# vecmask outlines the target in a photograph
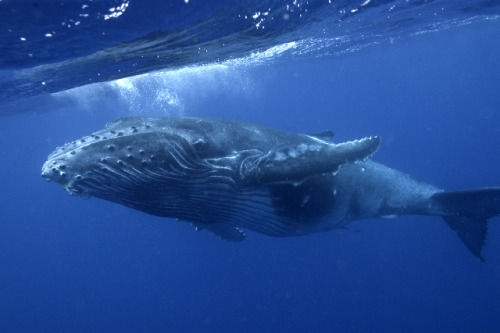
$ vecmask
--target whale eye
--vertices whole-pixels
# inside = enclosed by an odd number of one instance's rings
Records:
[[[201,138],[197,138],[192,144],[195,149],[199,151],[204,150],[207,144],[206,141]]]

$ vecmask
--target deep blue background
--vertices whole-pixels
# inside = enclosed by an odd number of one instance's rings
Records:
[[[500,323],[500,218],[492,219],[485,253],[486,263],[478,262],[440,218],[404,216],[395,220],[359,220],[346,230],[289,239],[272,238],[249,232],[247,240],[240,244],[225,243],[205,232],[196,233],[188,223],[153,217],[98,199],[84,200],[67,195],[58,185],[46,183],[40,176],[41,165],[55,147],[101,128],[105,123],[128,111],[113,107],[115,95],[86,107],[87,94],[49,113],[37,114],[41,105],[33,104],[33,112],[0,119],[1,176],[0,269],[0,332],[98,332],[179,331],[297,332],[358,331],[401,332],[496,332]],[[478,23],[374,46],[343,56],[280,61],[262,66],[228,68],[221,82],[200,71],[196,81],[178,80],[182,110],[172,109],[172,114],[227,117],[258,122],[300,133],[332,129],[338,141],[376,134],[383,137],[383,146],[374,159],[447,189],[500,185],[500,66],[499,21]]]

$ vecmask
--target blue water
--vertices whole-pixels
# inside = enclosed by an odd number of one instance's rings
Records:
[[[332,128],[337,142],[372,135],[381,135],[384,143],[373,159],[449,190],[485,186],[500,186],[500,82],[499,5],[497,1],[372,1],[365,5],[348,1],[311,1],[307,4],[277,1],[241,2],[222,1],[209,6],[193,1],[145,1],[51,2],[0,1],[0,99],[0,144],[1,158],[0,283],[0,332],[458,332],[498,332],[500,325],[500,218],[491,218],[483,263],[476,260],[444,222],[438,217],[405,216],[392,220],[375,219],[353,222],[348,229],[296,238],[274,238],[248,232],[246,241],[236,244],[221,241],[207,232],[195,232],[189,223],[154,217],[108,202],[69,196],[63,189],[40,178],[40,168],[53,148],[99,129],[118,116],[214,116],[256,122],[294,132],[313,132]],[[253,15],[267,10],[264,32]],[[121,15],[104,20],[116,6],[124,9]],[[89,15],[74,25],[82,10],[89,10]],[[203,46],[207,51],[201,55],[191,52]],[[156,46],[150,51],[147,40]]]

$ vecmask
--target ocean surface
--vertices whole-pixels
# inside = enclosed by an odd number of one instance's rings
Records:
[[[41,165],[56,147],[94,132],[119,116],[202,116],[231,118],[263,124],[293,132],[334,131],[336,142],[380,134],[383,146],[372,159],[448,190],[500,185],[500,1],[489,0],[379,1],[316,0],[216,1],[187,0],[73,1],[32,1],[0,0],[0,206],[0,332],[498,332],[500,328],[500,217],[491,218],[483,264],[472,255],[453,232],[439,217],[403,216],[393,220],[377,219],[355,221],[345,229],[295,238],[273,238],[248,231],[244,243],[225,243],[207,232],[196,232],[189,223],[150,216],[106,201],[71,197],[60,187],[41,178]]]

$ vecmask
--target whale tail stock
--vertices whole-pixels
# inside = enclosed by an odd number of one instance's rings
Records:
[[[500,214],[500,187],[489,187],[455,191],[447,191],[435,193],[430,199],[433,206],[437,206],[441,212],[440,214],[446,222],[455,232],[475,257],[481,261],[485,261],[481,254],[487,238],[487,227],[488,219]]]

